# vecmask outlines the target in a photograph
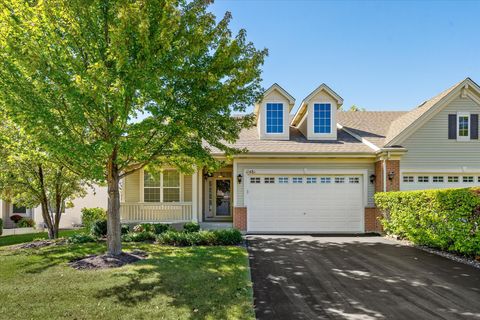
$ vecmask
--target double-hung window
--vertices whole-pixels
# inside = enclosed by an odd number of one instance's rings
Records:
[[[180,173],[175,170],[164,170],[162,171],[153,172],[144,171],[144,202],[180,202]]]
[[[458,140],[470,140],[470,114],[468,113],[458,113],[457,116],[457,134]]]
[[[284,117],[283,110],[283,104],[281,103],[267,103],[266,106],[266,133],[283,133],[283,121]]]
[[[315,103],[313,107],[313,111],[314,133],[327,134],[331,133],[331,115],[332,117],[331,108],[331,103]]]

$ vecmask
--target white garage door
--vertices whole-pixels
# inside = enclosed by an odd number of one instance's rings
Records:
[[[446,173],[403,173],[399,188],[403,191],[416,190],[451,188],[465,188],[469,187],[480,186],[480,175],[477,173],[470,174],[466,173],[464,174]]]
[[[288,176],[276,175],[251,175],[247,181],[247,199],[248,215],[247,228],[249,232],[288,233],[288,232],[305,233],[363,232],[364,201],[362,176],[357,175]]]

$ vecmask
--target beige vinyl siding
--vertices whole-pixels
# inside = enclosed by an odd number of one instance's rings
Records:
[[[185,175],[184,178],[183,188],[184,200],[186,202],[191,202],[192,200],[192,176],[190,175]]]
[[[275,162],[272,158],[262,163],[237,163],[237,172],[244,175],[246,169],[304,169],[302,168],[311,169],[321,169],[332,170],[334,174],[334,169],[343,170],[368,170],[368,174],[367,178],[374,173],[374,159],[359,159],[358,162],[335,160],[331,160],[328,162],[318,160],[318,161],[299,159],[293,159],[287,162]],[[244,187],[245,183],[238,184],[235,180],[237,202],[236,206],[240,207],[244,206]],[[368,201],[367,206],[374,206],[373,196],[374,192],[374,184],[368,182]]]
[[[258,117],[258,131],[260,139],[288,140],[289,136],[290,109],[289,105],[289,100],[285,97],[277,90],[273,90],[273,91],[263,98],[262,103],[261,101]],[[267,103],[283,103],[283,123],[284,121],[283,133],[276,133],[274,134],[270,133],[266,133],[266,119],[265,112]]]
[[[124,202],[140,202],[140,171],[137,171],[132,174],[128,175],[125,179],[125,187],[124,185],[125,191],[124,193],[125,197]]]
[[[427,169],[430,171],[433,169],[448,169],[462,171],[480,169],[480,140],[462,141],[452,140],[448,139],[448,115],[460,112],[467,112],[480,114],[480,106],[469,98],[464,98],[458,97],[437,114],[414,133],[402,144],[409,151],[402,157],[401,164],[401,170],[418,170]]]

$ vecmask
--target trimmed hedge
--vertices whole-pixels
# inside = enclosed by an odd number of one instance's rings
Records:
[[[131,232],[126,234],[122,236],[122,241],[127,242],[152,242],[156,240],[156,234],[150,231],[142,231],[140,232]]]
[[[192,222],[188,222],[183,225],[183,228],[185,232],[196,232],[200,231],[200,225],[198,223]]]
[[[375,194],[375,203],[384,213],[383,226],[386,233],[393,234],[411,241],[417,244],[438,248],[444,250],[456,252],[466,255],[480,255],[480,188],[468,188],[466,189],[446,189],[379,193]]]
[[[176,246],[202,246],[225,245],[235,245],[240,244],[243,240],[241,232],[235,229],[228,229],[226,230],[204,231],[190,232],[170,230],[160,235],[157,239],[160,244]]]

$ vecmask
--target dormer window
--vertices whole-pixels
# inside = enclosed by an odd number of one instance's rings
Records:
[[[331,122],[332,118],[331,109],[331,103],[315,103],[313,107],[314,114],[313,117],[313,125],[314,133],[319,134],[331,134]]]
[[[266,103],[266,133],[283,133],[284,127],[283,103]]]

